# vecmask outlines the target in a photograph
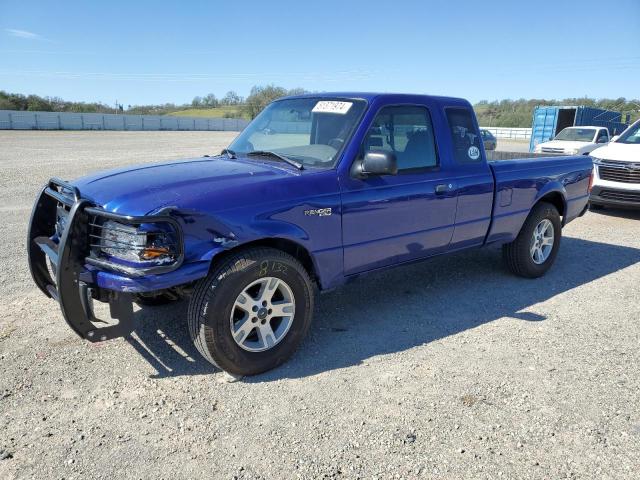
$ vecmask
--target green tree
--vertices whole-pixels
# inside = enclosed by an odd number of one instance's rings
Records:
[[[211,108],[215,108],[219,106],[219,103],[216,97],[213,93],[208,93],[202,100],[202,105]]]
[[[52,111],[51,104],[44,98],[40,97],[36,95],[29,95],[27,98],[27,110],[32,111]]]
[[[264,108],[267,105],[273,101],[284,96],[291,95],[296,95],[305,93],[305,90],[301,88],[297,88],[289,90],[271,84],[266,86],[254,86],[251,90],[250,95],[246,98],[243,110],[248,117],[252,119],[256,117]]]
[[[228,91],[225,95],[221,100],[220,103],[227,106],[242,104],[243,98],[240,96],[234,91]]]
[[[286,96],[287,92],[284,88],[273,85],[269,85],[265,86],[253,86],[249,95],[245,101],[244,110],[251,119],[255,118],[265,106],[274,100],[281,97]]]

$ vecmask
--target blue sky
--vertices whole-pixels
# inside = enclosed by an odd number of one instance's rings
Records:
[[[274,83],[288,88],[301,87],[314,91],[358,90],[427,93],[467,97],[472,101],[511,98],[617,97],[640,98],[640,0],[596,1],[499,0],[409,1],[255,1],[67,1],[0,0],[0,90],[60,97],[65,99],[130,104],[188,102],[195,96],[211,92],[220,97],[230,89],[246,96],[252,85]]]

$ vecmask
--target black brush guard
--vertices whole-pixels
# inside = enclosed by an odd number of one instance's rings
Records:
[[[111,318],[118,320],[118,324],[110,324],[93,316],[92,302],[95,286],[87,280],[85,264],[89,263],[106,269],[137,276],[152,273],[162,273],[179,268],[183,259],[181,230],[175,219],[167,215],[139,216],[129,216],[111,213],[95,207],[87,199],[82,199],[76,187],[58,179],[51,179],[38,196],[31,215],[27,243],[28,260],[31,274],[35,283],[44,294],[58,301],[67,324],[82,338],[95,342],[126,336],[135,330],[136,324],[133,312],[133,297],[131,293],[108,290],[101,292],[101,299],[109,302]],[[139,269],[125,268],[91,256],[90,241],[91,218],[103,217],[128,225],[164,222],[173,225],[179,241],[176,261],[170,265],[149,267]],[[56,216],[59,205],[69,209],[64,228],[57,243],[51,239],[56,229]],[[55,278],[55,282],[47,266],[47,257],[51,263]]]

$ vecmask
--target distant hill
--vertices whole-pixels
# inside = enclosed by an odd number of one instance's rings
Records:
[[[196,108],[198,109],[191,108],[167,113],[167,115],[172,116],[198,117],[209,118],[247,118],[240,110],[239,106],[220,106],[222,107],[210,108]]]
[[[68,112],[99,113],[118,113],[183,116],[210,118],[254,118],[268,103],[282,96],[304,93],[304,89],[298,88],[289,90],[273,85],[252,87],[249,97],[245,98],[230,90],[220,101],[211,93],[203,97],[195,97],[190,104],[177,105],[172,103],[153,105],[129,105],[126,109],[120,104],[114,107],[100,103],[72,102],[55,97],[44,97],[11,93],[0,90],[0,110]],[[612,99],[569,98],[561,100],[529,99],[490,101],[485,100],[478,102],[474,106],[480,125],[484,127],[531,127],[533,109],[538,105],[586,105],[629,114],[632,122],[640,118],[640,100],[620,98]]]

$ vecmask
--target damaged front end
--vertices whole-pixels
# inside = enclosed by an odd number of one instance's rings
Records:
[[[77,187],[54,178],[41,192],[32,211],[27,242],[29,267],[34,281],[43,293],[59,302],[65,320],[79,336],[93,342],[129,335],[135,328],[132,291],[145,291],[144,279],[175,271],[184,263],[183,232],[170,208],[149,216],[129,216],[106,211],[81,196]],[[119,320],[116,325],[95,317],[92,306],[93,300],[109,302],[111,318]],[[115,278],[128,281],[131,285],[118,289],[102,288]],[[200,275],[194,271],[183,278]],[[98,274],[104,274],[102,279],[98,282]]]

